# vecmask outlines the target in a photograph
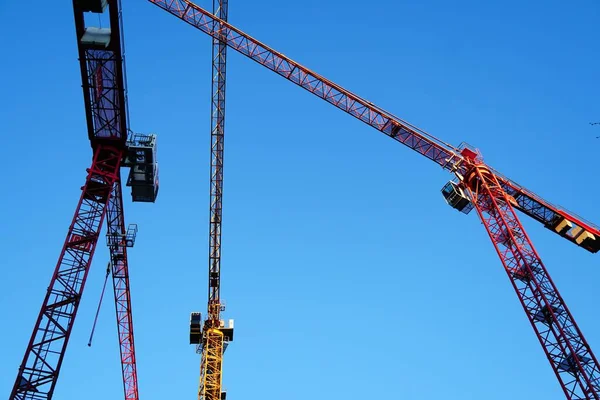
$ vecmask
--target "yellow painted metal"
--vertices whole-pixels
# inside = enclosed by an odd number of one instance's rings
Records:
[[[224,339],[223,334],[218,328],[210,328],[205,332],[200,375],[200,384],[198,394],[198,400],[220,400],[222,389],[222,364]]]

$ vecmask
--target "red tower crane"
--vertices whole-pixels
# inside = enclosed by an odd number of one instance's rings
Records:
[[[158,190],[158,172],[156,160],[155,135],[128,135],[127,99],[122,37],[121,5],[119,0],[73,0],[73,6],[88,134],[93,152],[92,164],[87,170],[87,177],[61,252],[14,384],[9,399],[51,399],[53,394],[105,216],[109,216],[107,242],[110,249],[125,399],[138,399],[136,364],[128,278],[127,247],[132,247],[136,229],[126,231],[123,212],[121,167],[130,167],[127,185],[132,187],[132,201],[155,202]],[[110,26],[102,28],[86,25],[85,15],[91,13],[108,15]]]
[[[455,179],[444,186],[442,193],[449,205],[466,214],[475,208],[489,235],[517,295],[567,398],[572,399],[600,399],[600,371],[598,362],[553,282],[515,213],[516,209],[542,223],[547,228],[579,246],[594,253],[600,250],[600,228],[569,212],[546,201],[497,172],[485,163],[477,150],[465,145],[456,147],[443,142],[321,76],[256,40],[230,24],[187,0],[149,0],[149,1],[262,65],[428,158],[455,175]]]

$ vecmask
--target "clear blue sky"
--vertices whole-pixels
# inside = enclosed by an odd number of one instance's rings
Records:
[[[439,190],[450,177],[434,164],[242,56],[230,50],[228,68],[222,282],[228,317],[236,320],[236,339],[225,356],[224,384],[233,400],[362,399],[560,399],[564,397],[484,230],[475,215],[464,216],[445,205]],[[600,129],[588,123],[600,120],[598,26],[600,7],[597,1],[497,1],[489,2],[308,0],[298,3],[264,0],[249,2],[230,0],[230,21],[260,40],[371,101],[451,143],[468,142],[480,148],[489,164],[547,199],[563,205],[600,224],[597,157]],[[132,204],[127,190],[126,220],[140,225],[130,264],[141,400],[195,398],[200,360],[188,342],[189,312],[206,310],[211,47],[210,38],[143,0],[123,1],[132,129],[158,133],[161,187],[156,204]],[[1,247],[2,255],[0,394],[9,394],[82,186],[91,154],[87,140],[71,3],[67,1],[27,5],[3,1],[0,8],[3,49],[0,130],[3,134],[0,158],[3,174]],[[114,309],[109,295],[100,315],[94,346],[86,346],[102,284],[108,253],[101,238],[55,394],[55,399],[120,399],[122,394]],[[593,349],[600,355],[597,287],[600,282],[598,255],[591,255],[523,217],[526,228]]]

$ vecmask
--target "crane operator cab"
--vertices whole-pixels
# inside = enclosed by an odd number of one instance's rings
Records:
[[[127,142],[127,153],[123,165],[130,168],[127,185],[131,187],[132,202],[155,202],[158,193],[159,185],[159,173],[156,152],[156,134],[132,134]]]
[[[453,181],[449,181],[442,189],[441,191],[447,203],[452,207],[463,213],[468,214],[474,207],[468,196],[464,192],[464,191],[457,183]]]

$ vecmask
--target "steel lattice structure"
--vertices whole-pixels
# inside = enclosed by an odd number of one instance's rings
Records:
[[[9,399],[51,399],[54,390],[89,270],[113,187],[118,178],[118,172],[123,154],[122,150],[109,146],[98,145],[96,149],[91,167],[87,170],[88,175],[62,250],[48,289]]]
[[[516,216],[513,207],[540,222],[556,233],[591,252],[600,251],[600,229],[567,211],[549,203],[485,165],[478,153],[467,147],[454,147],[432,136],[339,86],[260,42],[188,0],[148,0],[214,38],[222,39],[228,46],[419,153],[456,175],[458,182],[451,184],[456,195],[453,201],[464,200],[474,206],[486,227],[544,350],[564,392],[568,399],[600,399],[598,363],[539,258]],[[463,204],[460,210],[471,210]]]
[[[209,328],[205,335],[206,339],[203,346],[201,370],[201,385],[203,389],[202,397],[206,399],[221,399],[222,387],[222,365],[224,341],[224,335],[219,329],[213,328]]]
[[[117,327],[119,342],[125,400],[135,400],[139,398],[137,381],[137,366],[135,356],[135,351],[129,278],[128,260],[127,255],[128,240],[123,211],[121,181],[117,181],[113,188],[113,195],[110,199],[107,214],[107,238],[112,268],[113,287],[117,320]]]
[[[496,177],[485,165],[474,165],[470,171],[465,182],[479,216],[484,224],[530,322],[568,399],[600,399],[600,373],[598,362],[553,282],[514,211],[509,198]]]

